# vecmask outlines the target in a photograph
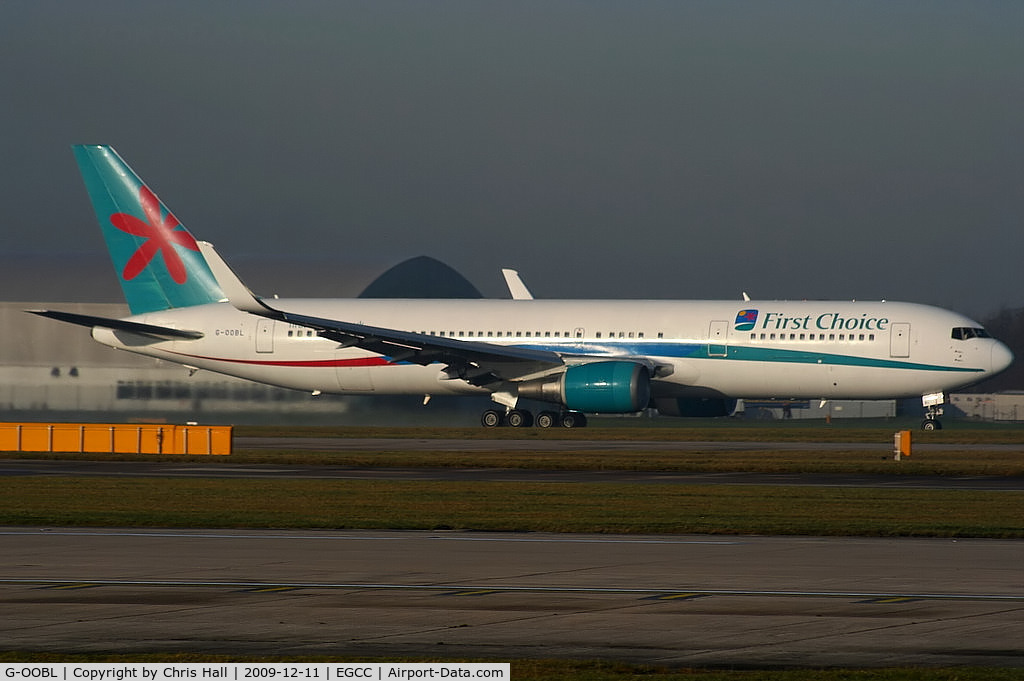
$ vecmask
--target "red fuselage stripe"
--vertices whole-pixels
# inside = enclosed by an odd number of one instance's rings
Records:
[[[392,365],[392,363],[382,357],[371,357],[348,359],[302,360],[287,361],[283,360],[254,360],[203,356],[180,353],[172,353],[184,357],[189,357],[195,359],[239,364],[263,366],[298,367],[325,368],[330,367],[343,368],[380,366]]]

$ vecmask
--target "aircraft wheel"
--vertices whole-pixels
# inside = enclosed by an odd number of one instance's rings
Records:
[[[587,424],[587,420],[584,414],[577,412],[565,412],[561,414],[560,421],[562,426],[566,428],[576,428],[585,427]]]
[[[530,411],[516,409],[509,412],[506,417],[507,423],[510,426],[515,428],[524,427],[530,427],[533,423],[533,417]]]
[[[481,417],[481,423],[484,427],[491,428],[498,427],[502,425],[504,415],[500,412],[496,410],[485,410]]]
[[[541,428],[552,428],[558,421],[558,414],[550,411],[541,411],[536,417],[535,424]]]
[[[927,419],[922,422],[921,428],[925,431],[933,431],[942,429],[942,424],[940,420],[934,419]]]

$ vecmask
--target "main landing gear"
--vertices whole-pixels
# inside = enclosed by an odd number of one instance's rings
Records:
[[[587,426],[587,419],[584,413],[572,411],[564,411],[560,412],[548,411],[539,412],[536,417],[528,410],[513,409],[506,412],[490,409],[483,412],[480,423],[487,428],[506,426],[517,428],[536,426],[542,428],[548,428],[559,426],[566,428],[580,428]]]

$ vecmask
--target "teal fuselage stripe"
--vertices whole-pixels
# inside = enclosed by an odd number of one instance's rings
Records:
[[[611,359],[617,356],[638,356],[782,363],[864,367],[907,370],[935,371],[959,373],[981,373],[983,368],[960,367],[918,363],[893,359],[883,359],[819,352],[718,344],[698,343],[672,343],[660,342],[648,343],[586,342],[559,344],[529,344],[524,347],[568,354],[607,356]],[[715,355],[709,354],[709,347],[719,349]]]
[[[954,367],[941,365],[925,364],[889,359],[881,359],[814,352],[730,346],[728,350],[728,359],[743,361],[778,362],[801,364],[819,364],[841,366],[851,366],[896,369],[938,371],[961,373],[983,372],[982,368]]]

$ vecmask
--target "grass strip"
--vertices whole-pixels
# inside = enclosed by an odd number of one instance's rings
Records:
[[[736,449],[680,450],[676,451],[646,450],[639,446],[635,450],[481,451],[339,451],[240,450],[231,456],[231,463],[299,464],[383,468],[486,468],[581,471],[586,470],[659,471],[687,473],[735,472],[812,474],[928,475],[947,476],[1024,476],[1024,450],[975,450],[919,451],[910,457],[897,462],[885,447],[874,450],[748,450],[737,444]],[[207,458],[204,463],[218,463]]]
[[[997,450],[973,449],[967,444],[956,450],[928,451],[917,449],[911,457],[894,462],[890,444],[870,449],[744,449],[743,445],[673,450],[647,449],[639,442],[634,448],[616,450],[561,449],[512,450],[489,447],[474,451],[365,449],[360,451],[268,449],[237,449],[230,457],[48,453],[28,452],[3,454],[1,458],[103,461],[158,461],[171,464],[186,463],[192,467],[231,464],[313,465],[372,468],[486,468],[551,470],[664,471],[686,473],[724,472],[968,476],[1024,476],[1024,447]]]
[[[17,477],[0,479],[0,524],[8,525],[388,529],[576,532],[581,533],[673,533],[1024,538],[1024,492],[983,492],[952,490],[902,490],[871,488],[637,484],[520,483],[423,481],[171,479],[89,477]]]

